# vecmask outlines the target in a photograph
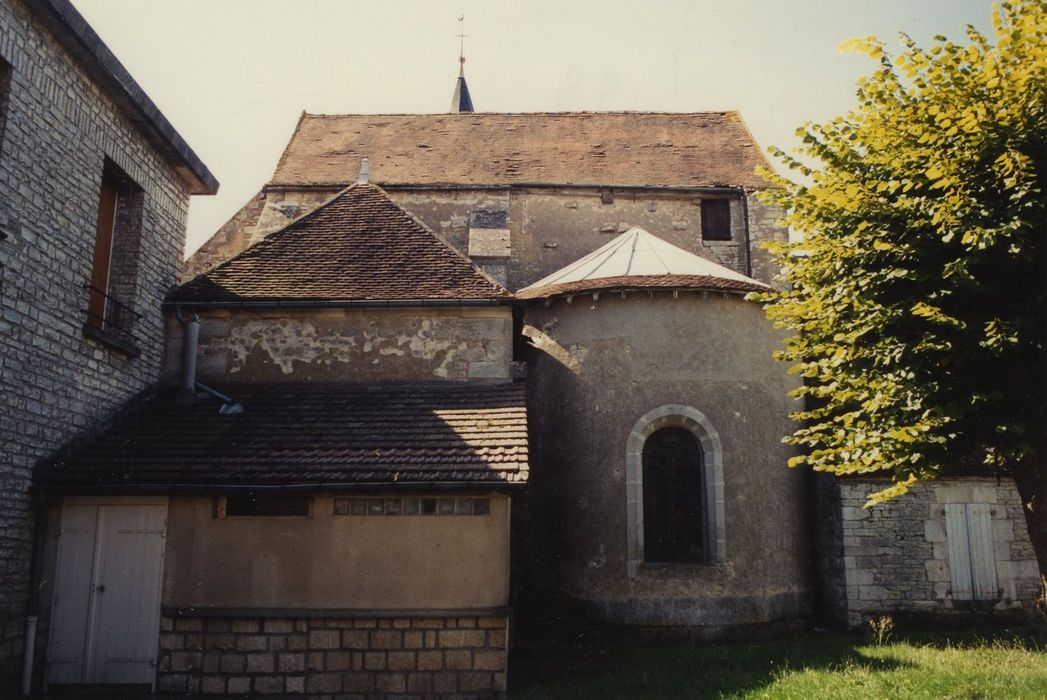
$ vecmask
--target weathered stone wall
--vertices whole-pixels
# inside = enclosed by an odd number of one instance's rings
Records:
[[[27,490],[33,465],[156,379],[161,369],[164,327],[159,304],[176,279],[184,241],[188,194],[185,184],[130,122],[16,0],[0,0],[0,59],[11,65],[6,121],[0,154],[0,444],[0,677],[19,674],[27,598],[32,516]],[[83,335],[103,167],[108,157],[144,191],[137,263],[129,299],[137,314],[133,336],[142,356],[132,359]]]
[[[419,190],[389,190],[387,194],[441,237],[513,290],[519,289],[579,259],[635,225],[679,247],[766,282],[770,282],[776,271],[768,253],[759,247],[763,241],[784,239],[785,231],[776,226],[777,208],[760,203],[753,192],[730,200],[732,241],[702,241],[700,196],[696,194],[647,190],[621,190],[605,203],[600,189],[519,189],[464,191]],[[253,200],[187,262],[187,270],[198,272],[224,260],[328,200],[333,192],[279,190],[266,192],[263,204]],[[470,227],[475,211],[508,211],[509,255],[504,259],[495,259],[470,250]]]
[[[504,616],[412,616],[406,612],[403,616],[331,617],[276,617],[164,616],[161,624],[158,690],[162,692],[216,694],[305,694],[329,697],[493,698],[505,696],[508,619]]]
[[[468,308],[385,308],[240,310],[208,311],[202,315],[198,359],[198,375],[201,381],[332,381],[439,380],[502,381],[509,379],[512,356],[512,315],[509,306]],[[169,318],[168,356],[165,373],[168,380],[177,381],[181,366],[183,326],[174,318]]]
[[[944,507],[947,503],[982,503],[990,506],[993,545],[1000,597],[991,607],[997,613],[1030,614],[1032,601],[1038,590],[1038,572],[1016,489],[1009,479],[999,481],[989,478],[943,478],[913,487],[908,494],[889,502],[867,509],[863,507],[869,495],[889,485],[881,480],[845,479],[838,482],[842,532],[842,558],[845,570],[844,598],[838,600],[850,625],[860,625],[868,615],[888,613],[935,615],[962,614],[970,606],[954,604],[951,588],[951,576]]]
[[[528,495],[536,539],[542,544],[539,569],[556,569],[562,597],[575,601],[596,618],[618,623],[650,625],[691,625],[712,630],[751,624],[794,621],[810,613],[813,596],[807,476],[785,466],[792,450],[779,441],[792,427],[788,418],[791,402],[785,395],[795,382],[768,354],[778,337],[757,304],[732,297],[687,293],[644,294],[577,296],[571,305],[562,300],[526,307],[524,332],[535,347],[529,356],[532,469]],[[643,415],[665,406],[687,406],[701,412],[719,435],[725,550],[721,559],[707,564],[631,565],[628,454],[630,435]]]

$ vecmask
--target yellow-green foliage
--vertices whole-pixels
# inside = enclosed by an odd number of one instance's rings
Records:
[[[825,124],[806,124],[797,131],[803,145],[797,158],[771,149],[798,177],[795,181],[764,172],[778,187],[765,195],[782,209],[796,240],[772,246],[790,291],[758,295],[775,324],[795,332],[778,356],[804,377],[805,408],[793,416],[804,424],[787,440],[806,449],[791,463],[833,473],[889,472],[897,483],[873,499],[895,497],[914,482],[934,476],[953,459],[986,451],[997,465],[1016,465],[1028,456],[1044,424],[1045,280],[1047,276],[1045,178],[1047,164],[1047,0],[1018,0],[993,7],[994,42],[969,27],[965,44],[938,37],[926,51],[902,34],[900,54],[894,56],[874,37],[846,41],[840,49],[862,51],[878,64],[859,84],[857,108]]]

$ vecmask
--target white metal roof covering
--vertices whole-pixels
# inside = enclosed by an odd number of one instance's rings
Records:
[[[656,276],[671,275],[713,277],[747,283],[761,287],[766,285],[728,268],[686,251],[669,243],[638,227],[633,227],[598,249],[573,263],[521,289],[518,293],[549,286],[606,278],[629,276]]]

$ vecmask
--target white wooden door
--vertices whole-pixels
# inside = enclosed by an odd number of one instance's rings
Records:
[[[63,509],[50,637],[48,681],[52,683],[131,684],[150,684],[154,682],[158,639],[166,510],[165,503],[74,503],[65,505]]]
[[[952,594],[953,599],[959,601],[995,601],[999,596],[992,535],[991,508],[988,504],[974,504],[952,503],[944,506],[948,544]]]

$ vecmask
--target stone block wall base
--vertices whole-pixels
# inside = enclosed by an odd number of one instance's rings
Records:
[[[407,696],[413,697],[503,698],[506,690],[507,617],[277,617],[163,617],[161,625],[157,688],[158,693],[197,693],[207,695],[297,695],[364,698]]]

